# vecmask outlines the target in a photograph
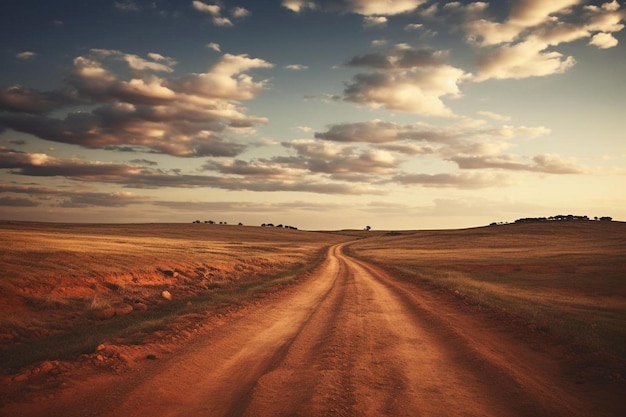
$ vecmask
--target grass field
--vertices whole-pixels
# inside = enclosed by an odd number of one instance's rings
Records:
[[[605,352],[626,359],[626,223],[581,221],[577,222],[552,222],[529,224],[514,224],[459,230],[400,232],[378,233],[351,246],[351,254],[380,265],[400,279],[445,289],[471,303],[519,318],[538,330],[551,333],[579,348],[596,352]]]
[[[326,247],[335,243],[354,240],[348,253],[378,265],[397,278],[451,293],[473,305],[520,320],[538,331],[553,334],[573,346],[591,352],[603,352],[626,360],[626,223],[584,221],[504,225],[458,230],[410,231],[359,231],[313,232],[271,228],[194,224],[144,224],[110,225],[54,224],[0,222],[0,371],[10,373],[42,360],[70,358],[93,350],[100,342],[120,340],[124,343],[141,343],[143,337],[168,326],[179,318],[242,302],[279,285],[291,284],[322,261]]]
[[[285,229],[197,224],[143,224],[109,225],[53,224],[1,222],[0,231],[0,370],[10,372],[40,360],[70,358],[85,352],[91,352],[99,343],[120,338],[132,338],[161,329],[182,315],[205,311],[223,305],[236,304],[273,286],[290,283],[302,276],[323,258],[324,248],[346,238],[328,234]],[[163,291],[168,291],[171,300],[165,299]]]

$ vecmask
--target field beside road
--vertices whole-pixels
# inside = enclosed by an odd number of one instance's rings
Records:
[[[522,321],[536,331],[552,334],[580,349],[626,358],[626,224],[615,222],[577,221],[523,223],[458,230],[401,232],[382,233],[351,246],[350,253],[386,269],[399,279],[446,290],[469,303]]]
[[[292,283],[321,260],[325,247],[343,238],[326,234],[274,228],[197,224],[144,224],[104,225],[20,223],[4,222],[0,224],[0,262],[2,273],[0,285],[0,369],[13,372],[39,361],[70,358],[93,351],[102,341],[127,338],[131,341],[164,328],[181,316],[199,313],[221,306],[230,306],[276,285]]]
[[[0,285],[0,416],[141,416],[145,415],[226,416],[448,416],[574,416],[617,417],[625,414],[626,351],[626,224],[593,221],[503,225],[460,230],[311,232],[272,228],[196,224],[112,225],[70,225],[0,222],[1,278]]]

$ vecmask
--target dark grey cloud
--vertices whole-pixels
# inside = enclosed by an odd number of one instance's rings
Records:
[[[80,102],[71,91],[58,91],[42,92],[34,89],[17,86],[12,86],[0,92],[0,111],[36,114],[44,114],[63,107]]]
[[[490,168],[516,171],[525,171],[546,173],[553,174],[580,174],[584,172],[584,168],[555,155],[540,155],[533,157],[532,163],[528,163],[518,162],[514,156],[506,156],[499,155],[495,156],[458,156],[449,159],[456,163],[462,169],[488,169]]]
[[[450,54],[446,51],[439,51],[428,49],[414,49],[407,46],[397,47],[388,55],[380,53],[372,53],[353,57],[345,64],[350,67],[369,67],[379,69],[425,67],[441,65],[445,64]]]
[[[35,207],[41,205],[37,202],[27,198],[23,198],[6,196],[4,197],[0,197],[0,206],[11,207]]]
[[[42,91],[16,86],[0,92],[0,131],[10,129],[50,141],[78,145],[88,148],[126,151],[140,150],[182,157],[226,156],[233,157],[245,150],[245,145],[230,138],[241,132],[250,132],[255,126],[267,122],[265,118],[248,115],[239,102],[253,98],[265,88],[265,81],[256,81],[245,72],[255,68],[269,68],[273,64],[245,55],[225,54],[207,73],[183,75],[179,78],[166,78],[162,74],[171,74],[176,63],[173,59],[153,52],[143,57],[114,50],[92,49],[88,55],[75,58],[62,89],[51,91]],[[121,75],[120,65],[127,67],[131,75]],[[66,110],[61,117],[54,110]],[[76,111],[77,106],[83,106],[82,110]]]
[[[14,175],[45,177],[61,177],[79,182],[115,184],[125,188],[154,189],[167,187],[176,188],[214,188],[228,190],[271,191],[290,191],[335,194],[377,194],[381,193],[368,185],[341,183],[324,176],[305,176],[303,171],[285,168],[280,171],[266,167],[262,163],[248,164],[242,161],[229,166],[225,163],[217,163],[207,164],[205,168],[218,171],[219,175],[205,175],[181,173],[180,170],[163,170],[141,165],[88,161],[77,159],[61,159],[42,154],[33,154],[0,148],[0,169],[6,169]],[[275,175],[278,171],[282,175]]]
[[[0,205],[9,206],[31,207],[38,206],[45,204],[57,207],[73,208],[90,207],[124,207],[133,204],[140,204],[150,201],[145,197],[137,196],[127,192],[113,192],[109,193],[88,191],[72,189],[64,189],[35,186],[13,185],[8,185],[0,184],[0,192],[7,194],[28,195],[30,198],[19,197],[11,196],[0,199]]]
[[[507,181],[506,176],[498,175],[475,173],[463,173],[420,174],[403,174],[393,177],[393,181],[401,184],[409,186],[417,185],[427,187],[446,188],[475,189],[505,185]]]

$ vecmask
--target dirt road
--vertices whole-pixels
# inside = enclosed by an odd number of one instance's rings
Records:
[[[108,385],[106,389],[83,387],[84,395],[71,401],[55,401],[42,415],[87,416],[109,417],[118,416],[200,417],[237,416],[616,416],[621,406],[607,403],[584,385],[573,384],[562,376],[558,360],[548,351],[539,351],[476,316],[461,313],[453,304],[442,302],[439,296],[393,280],[384,271],[343,254],[344,244],[332,247],[324,264],[313,276],[269,303],[264,303],[204,336],[197,337],[182,352],[167,359],[151,362],[151,366]],[[22,413],[35,415],[35,410],[26,407],[13,409]]]

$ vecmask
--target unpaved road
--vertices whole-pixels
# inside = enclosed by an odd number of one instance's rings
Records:
[[[393,280],[382,270],[343,254],[344,244],[332,247],[324,264],[313,276],[268,303],[263,303],[204,336],[199,336],[180,352],[168,359],[153,361],[140,372],[121,376],[112,384],[80,388],[70,400],[62,397],[45,407],[9,406],[3,412],[15,415],[46,415],[116,417],[297,416],[559,416],[618,416],[624,411],[623,404],[615,404],[615,397],[594,385],[574,384],[562,375],[559,359],[550,349],[537,349],[474,315],[464,314],[452,304],[442,302],[439,295]]]

